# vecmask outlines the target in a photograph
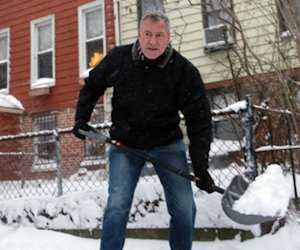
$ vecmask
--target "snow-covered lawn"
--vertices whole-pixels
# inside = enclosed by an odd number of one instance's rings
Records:
[[[92,229],[101,227],[101,221],[107,198],[107,185],[96,189],[72,193],[55,198],[45,197],[24,198],[2,201],[0,203],[0,220],[4,223],[8,225],[34,226],[38,228],[49,229]],[[255,182],[251,183],[244,196],[247,199],[236,201],[236,210],[246,214],[255,214],[277,216],[285,216],[290,198],[293,196],[292,179],[290,175],[284,176],[280,166],[276,165],[270,165],[265,173],[257,178]],[[167,228],[169,220],[162,187],[158,180],[152,178],[147,179],[141,179],[136,190],[130,217],[129,228]],[[250,230],[256,235],[260,234],[258,226],[246,226],[238,224],[229,219],[224,213],[221,206],[221,195],[217,193],[209,194],[201,191],[193,184],[194,195],[197,207],[196,228],[233,228]]]
[[[99,240],[81,238],[61,233],[44,230],[38,230],[32,227],[23,227],[17,228],[4,226],[0,226],[0,250],[83,250],[99,250]],[[193,246],[193,250],[268,250],[300,250],[300,225],[294,220],[273,235],[267,235],[247,241],[241,242],[238,239],[223,241],[218,240],[210,242],[194,242]],[[124,250],[168,250],[170,249],[167,241],[151,240],[146,240],[126,239]]]

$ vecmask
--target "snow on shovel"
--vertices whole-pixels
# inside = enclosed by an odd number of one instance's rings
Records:
[[[220,187],[216,186],[214,187],[214,191],[223,194],[222,201],[222,207],[226,215],[232,220],[241,224],[247,225],[251,225],[258,224],[268,221],[272,221],[278,219],[278,216],[268,216],[252,214],[245,214],[238,211],[233,208],[235,201],[239,199],[247,189],[249,184],[240,176],[236,176],[226,190]],[[80,133],[90,139],[99,141],[101,143],[107,143],[113,145],[117,147],[121,147],[131,153],[146,160],[147,161],[169,170],[185,178],[195,182],[199,178],[190,174],[190,173],[179,170],[174,166],[160,160],[152,157],[148,155],[143,152],[126,146],[102,134],[92,126],[90,131],[79,130]]]
[[[282,186],[281,185],[285,182],[277,181],[276,175],[281,181],[283,176],[282,171],[276,173],[275,178],[269,178],[272,177],[271,172],[270,170],[268,175],[267,172],[259,176],[252,182],[247,182],[243,176],[239,175],[234,177],[230,184],[225,191],[222,200],[222,208],[226,215],[235,222],[245,225],[252,225],[270,221],[274,221],[285,216],[289,201],[289,197],[285,191],[289,188]]]
[[[255,181],[251,182],[241,198],[234,203],[233,208],[234,209],[242,213],[247,214],[251,213],[260,214],[266,216],[284,217],[288,209],[289,201],[291,197],[292,189],[291,185],[287,184],[285,177],[283,173],[282,167],[276,164],[271,164],[273,165],[269,165],[263,174],[256,177]]]

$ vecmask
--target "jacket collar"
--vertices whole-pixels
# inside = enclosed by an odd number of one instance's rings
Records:
[[[164,68],[169,61],[173,53],[173,49],[170,43],[163,55],[161,55],[158,59],[152,60],[147,59],[144,55],[141,50],[140,45],[138,40],[136,40],[132,47],[132,57],[134,61],[142,61],[146,62],[150,64],[154,64],[156,66],[160,68]]]

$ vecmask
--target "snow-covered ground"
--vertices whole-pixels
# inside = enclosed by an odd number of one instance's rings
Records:
[[[40,230],[30,227],[23,227],[17,228],[4,226],[0,226],[0,250],[83,250],[99,250],[99,240],[90,239],[86,239],[52,231]],[[295,220],[282,228],[273,235],[267,235],[247,241],[241,242],[238,239],[223,241],[216,240],[211,242],[194,242],[193,246],[193,250],[264,250],[268,249],[273,250],[300,250],[300,227]],[[167,241],[153,240],[146,240],[126,239],[124,250],[168,250],[170,249]]]

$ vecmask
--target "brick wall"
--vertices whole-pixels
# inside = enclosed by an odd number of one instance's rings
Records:
[[[57,1],[39,0],[27,1],[15,0],[1,3],[0,16],[0,29],[10,28],[10,93],[22,102],[27,114],[46,112],[52,110],[60,110],[75,107],[78,92],[81,86],[78,84],[79,76],[78,33],[78,7],[87,3],[95,1],[87,0],[80,0],[76,1],[72,0]],[[31,21],[48,15],[55,15],[55,50],[56,86],[51,88],[48,94],[40,96],[30,96],[30,57],[30,45],[30,25]],[[113,0],[105,0],[106,33],[106,44],[107,50],[111,49],[115,44],[114,15]]]

